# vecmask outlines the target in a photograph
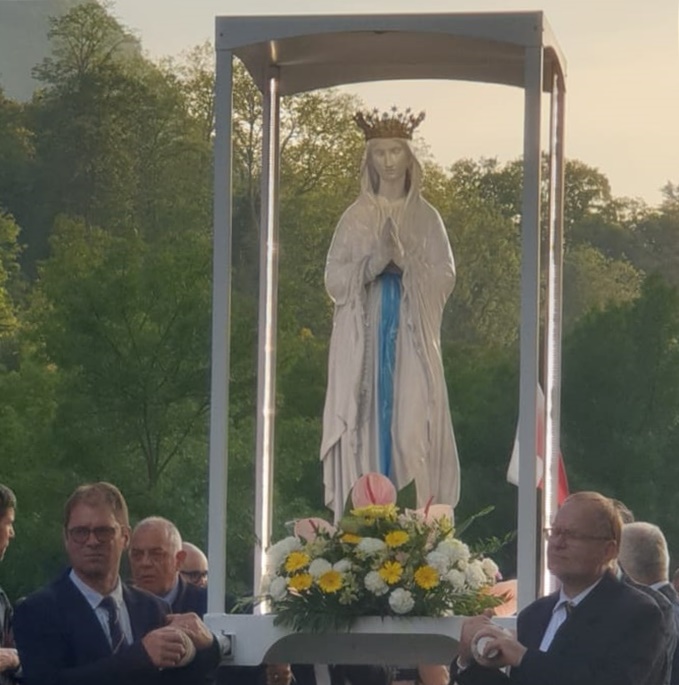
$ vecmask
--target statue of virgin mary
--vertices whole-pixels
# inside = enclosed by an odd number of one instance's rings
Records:
[[[366,146],[361,168],[361,194],[340,218],[326,259],[325,286],[335,305],[330,349],[321,452],[326,503],[340,519],[353,482],[366,473],[379,472],[389,477],[398,490],[415,481],[418,507],[431,502],[455,506],[459,498],[459,464],[443,370],[440,335],[443,310],[455,284],[455,268],[451,247],[439,212],[421,197],[422,169],[411,148],[412,133],[425,116],[393,112],[388,114],[358,113],[354,119],[366,136]]]

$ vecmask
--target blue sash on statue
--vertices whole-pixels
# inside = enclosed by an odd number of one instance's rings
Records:
[[[397,334],[398,334],[401,293],[401,274],[384,272],[380,275],[381,289],[381,315],[379,323],[378,346],[378,374],[377,385],[379,461],[380,472],[384,475],[391,477],[392,461],[392,437],[391,428],[393,412],[394,388],[394,376]]]

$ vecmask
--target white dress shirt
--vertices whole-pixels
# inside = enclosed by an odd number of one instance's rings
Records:
[[[72,569],[68,577],[85,598],[94,611],[110,644],[111,638],[108,620],[108,611],[104,608],[99,606],[104,596],[90,587],[78,577]],[[130,617],[127,608],[123,599],[122,586],[119,578],[116,586],[110,595],[117,606],[118,610],[120,626],[125,637],[126,643],[131,644],[133,640]]]
[[[564,592],[562,587],[559,598],[553,610],[552,615],[544,634],[539,648],[541,652],[546,652],[551,644],[559,628],[565,621],[568,615],[566,605],[570,603],[571,607],[574,608],[600,583],[600,579],[574,597],[570,598]]]

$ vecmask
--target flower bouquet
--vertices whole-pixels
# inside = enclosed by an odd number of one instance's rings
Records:
[[[454,536],[451,507],[433,505],[421,510],[400,510],[396,505],[396,492],[389,479],[378,474],[368,474],[357,481],[352,490],[353,509],[335,528],[322,519],[304,519],[296,523],[295,534],[276,543],[266,552],[269,570],[264,589],[264,598],[269,600],[276,615],[275,623],[299,631],[347,630],[359,616],[437,617],[455,615],[473,615],[502,603],[503,599],[488,593],[486,588],[495,582],[499,567],[490,559],[472,554],[468,546]]]

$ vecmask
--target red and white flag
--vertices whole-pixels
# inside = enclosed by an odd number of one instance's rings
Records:
[[[536,479],[537,487],[541,488],[543,484],[544,464],[545,434],[545,398],[542,388],[538,384],[537,393],[537,430],[536,441],[537,445],[536,466]],[[518,427],[506,478],[508,482],[518,486],[519,482],[519,438]],[[568,483],[562,454],[559,448],[558,459],[558,482],[557,497],[559,506],[565,500],[569,493]]]

